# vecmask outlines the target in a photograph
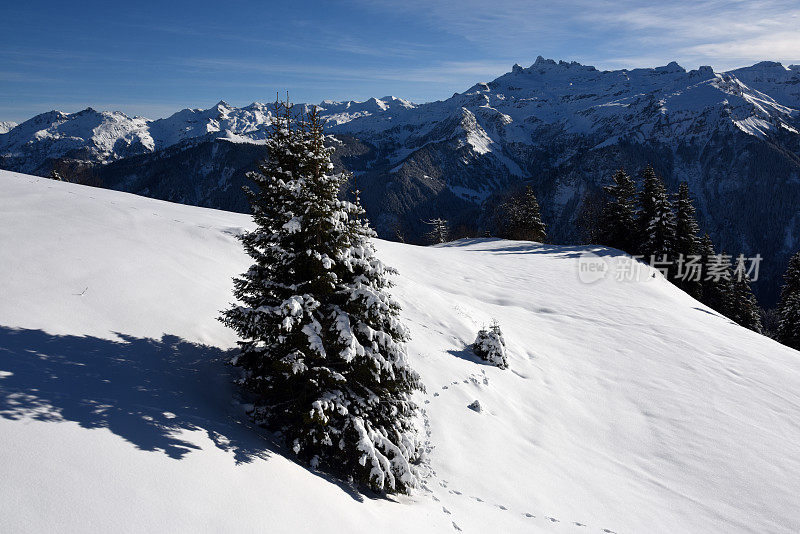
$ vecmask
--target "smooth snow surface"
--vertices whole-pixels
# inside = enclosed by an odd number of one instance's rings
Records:
[[[252,224],[248,217],[0,171],[0,466],[0,532],[524,532],[711,533],[800,531],[800,354],[719,317],[645,268],[643,281],[580,283],[577,258],[587,249],[494,240],[461,241],[431,249],[378,241],[381,259],[400,270],[395,290],[413,337],[408,351],[428,390],[418,398],[426,414],[421,430],[431,449],[425,487],[409,498],[387,499],[364,496],[292,462],[264,431],[252,428],[233,399],[232,370],[221,363],[235,336],[214,319],[230,300],[231,277],[250,265],[234,236]],[[467,348],[480,328],[497,319],[507,343],[509,370],[483,364]],[[608,259],[616,252],[594,248]],[[481,412],[468,408],[477,399]]]

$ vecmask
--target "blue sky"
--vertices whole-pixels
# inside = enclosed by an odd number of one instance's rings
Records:
[[[323,99],[360,99],[393,95],[421,102],[446,98],[480,81],[488,81],[505,72],[516,62],[528,66],[539,56],[575,61],[605,69],[656,66],[675,60],[690,69],[706,63],[721,71],[767,59],[800,64],[800,3],[796,1],[704,1],[659,2],[587,0],[548,2],[509,0],[464,0],[448,2],[413,0],[394,2],[379,0],[263,2],[245,1],[74,2],[30,0],[6,3],[0,42],[0,120],[22,121],[38,113],[54,109],[70,112],[89,106],[157,118],[186,107],[209,107],[221,99],[235,105],[274,100],[275,90],[288,90],[295,102],[318,102]]]

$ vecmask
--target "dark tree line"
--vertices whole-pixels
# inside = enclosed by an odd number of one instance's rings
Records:
[[[800,252],[797,252],[790,260],[784,276],[784,283],[778,308],[778,322],[777,337],[780,342],[795,349],[800,350]]]
[[[716,250],[710,237],[706,234],[701,236],[688,184],[681,183],[675,196],[669,194],[661,179],[649,165],[643,172],[641,189],[637,190],[636,182],[623,170],[616,171],[611,185],[605,186],[595,236],[598,242],[627,252],[663,269],[670,281],[705,304],[745,327],[760,332],[762,328],[759,307],[751,289],[747,266],[742,264],[743,257],[739,256],[735,266],[732,262],[732,256]]]

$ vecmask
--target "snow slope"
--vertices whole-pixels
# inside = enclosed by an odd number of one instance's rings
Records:
[[[461,241],[432,249],[378,241],[380,257],[400,270],[395,290],[412,335],[408,351],[428,390],[418,398],[426,413],[421,428],[430,449],[425,487],[411,497],[383,499],[358,494],[289,460],[264,431],[252,428],[233,399],[232,372],[222,362],[235,337],[213,318],[230,301],[231,277],[249,265],[234,235],[251,225],[247,216],[163,202],[121,193],[0,171],[0,434],[0,532],[212,532],[310,532],[323,527],[330,532],[796,532],[800,530],[800,354],[719,317],[644,268],[642,281],[580,283],[577,258],[588,249],[494,240]],[[504,371],[478,362],[465,347],[491,318],[499,320],[508,344],[510,369]],[[608,249],[594,249],[607,261],[628,262]],[[481,414],[466,407],[479,399]]]

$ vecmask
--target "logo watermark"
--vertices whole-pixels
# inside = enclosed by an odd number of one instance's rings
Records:
[[[605,279],[611,269],[609,264],[602,256],[588,252],[581,255],[578,259],[578,276],[580,281],[587,284],[591,284],[599,281]]]
[[[602,256],[592,252],[584,252],[578,259],[578,276],[581,283],[592,284],[609,278],[619,282],[634,281],[655,277],[657,271],[665,278],[690,282],[713,281],[746,281],[754,282],[758,280],[762,258],[760,254],[750,257],[741,254],[735,258],[726,254],[718,254],[706,256],[681,254],[674,258],[663,255],[652,255],[648,258],[642,255],[624,256]]]

